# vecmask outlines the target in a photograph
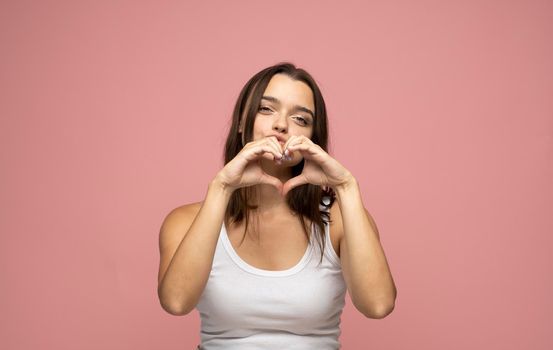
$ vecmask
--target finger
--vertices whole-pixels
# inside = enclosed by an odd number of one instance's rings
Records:
[[[301,145],[301,140],[297,139],[293,141],[288,145],[286,150],[285,150],[283,159],[286,160],[291,160],[293,159],[295,155],[295,151],[299,150],[298,149],[298,146]]]
[[[298,139],[297,138],[297,136],[293,135],[292,134],[283,147],[283,155],[287,155],[286,152],[287,149],[289,145],[293,144],[294,140]]]
[[[268,141],[274,146],[278,153],[282,156],[283,154],[283,150],[282,146],[278,140],[276,136],[272,136],[268,138]]]
[[[316,154],[320,153],[320,151],[314,144],[300,143],[301,144],[297,144],[289,146],[288,149],[290,151],[295,151],[297,150],[306,151],[310,154]]]
[[[280,157],[279,151],[278,153],[273,147],[268,144],[262,144],[252,148],[252,149],[246,157],[249,161],[256,159],[263,156],[265,153],[269,153],[273,155],[275,159]]]
[[[273,155],[268,159],[274,160],[281,159],[282,157],[282,153],[280,147],[280,145],[276,139],[276,137],[266,137],[258,141],[259,145],[263,145],[271,147],[276,153],[271,154]]]
[[[275,187],[276,187],[280,194],[282,191],[282,183],[279,179],[269,175],[265,173],[264,172],[261,176],[260,180],[259,178],[260,183],[271,185]]]
[[[288,180],[282,187],[282,195],[285,196],[292,189],[298,186],[308,183],[308,182],[304,175],[302,174],[299,175]]]
[[[290,147],[301,142],[301,137],[296,136],[292,136],[287,142],[284,149],[283,156],[283,160],[289,161],[293,159],[294,155]]]
[[[311,140],[304,135],[300,135],[302,136],[297,136],[292,140],[288,140],[290,141],[287,145],[287,147],[284,153],[284,156],[288,158],[290,161],[293,157],[293,151],[298,149],[293,146],[304,145],[315,145]]]

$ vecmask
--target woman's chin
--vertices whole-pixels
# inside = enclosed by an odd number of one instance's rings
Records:
[[[281,167],[292,167],[300,163],[302,159],[300,158],[290,158],[292,159],[278,161],[274,161],[274,164]]]
[[[261,162],[262,166],[264,167],[280,169],[281,168],[288,167],[292,166],[291,161],[281,160],[272,160],[262,159]]]
[[[302,157],[293,156],[290,158],[272,159],[268,159],[268,154],[267,157],[263,156],[262,159],[262,164],[278,168],[288,167],[292,167],[300,163],[302,159]]]

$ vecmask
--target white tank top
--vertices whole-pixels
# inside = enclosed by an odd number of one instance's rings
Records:
[[[213,350],[302,349],[335,350],[340,348],[340,319],[345,302],[346,285],[342,275],[340,260],[332,246],[329,233],[329,225],[325,225],[326,244],[322,262],[319,266],[320,250],[313,223],[311,230],[311,240],[304,255],[296,265],[286,270],[273,271],[256,268],[243,261],[233,248],[223,222],[216,248],[211,272],[205,288],[196,307],[201,316],[201,344],[198,349]],[[320,205],[321,211],[326,207]]]

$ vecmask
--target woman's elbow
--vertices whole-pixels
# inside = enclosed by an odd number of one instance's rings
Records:
[[[390,306],[383,306],[379,308],[376,309],[368,315],[365,315],[366,317],[374,319],[382,319],[391,314],[395,307],[395,303]]]

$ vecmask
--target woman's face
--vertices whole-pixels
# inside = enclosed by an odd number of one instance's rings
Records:
[[[286,142],[292,135],[299,136],[303,135],[310,139],[313,131],[314,111],[314,101],[313,94],[310,87],[303,82],[294,80],[285,74],[275,74],[271,79],[262,97],[254,123],[253,134],[253,140],[257,140],[272,135],[277,135],[282,138],[281,147],[284,151],[284,146]],[[292,154],[292,159],[289,161],[283,161],[282,166],[293,166],[299,163],[302,159],[301,154],[297,151]],[[264,154],[264,158],[272,161],[272,155],[268,154]]]

